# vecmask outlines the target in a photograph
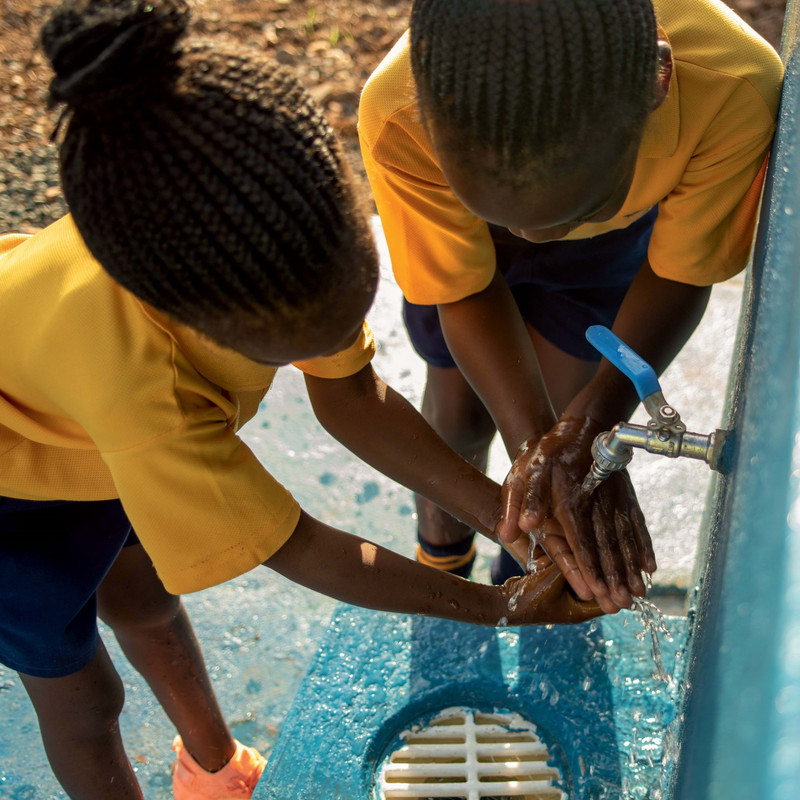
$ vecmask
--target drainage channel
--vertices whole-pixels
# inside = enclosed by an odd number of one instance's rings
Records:
[[[514,712],[484,712],[462,707],[452,707],[401,735],[401,745],[385,756],[377,777],[376,787],[379,800],[434,800],[560,800],[567,797],[560,787],[564,785],[560,771],[549,763],[552,757],[533,724]]]

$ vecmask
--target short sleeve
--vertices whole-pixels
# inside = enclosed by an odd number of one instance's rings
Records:
[[[331,355],[302,361],[292,362],[295,367],[310,375],[321,378],[343,378],[357,373],[371,361],[375,353],[376,347],[373,333],[366,320],[362,326],[360,334],[351,346],[341,352]]]
[[[486,222],[471,213],[460,203],[446,184],[431,183],[395,168],[391,169],[365,154],[364,158],[366,170],[381,219],[395,277],[406,299],[413,303],[430,305],[454,302],[483,290],[492,280],[496,263],[494,249]]]
[[[404,35],[365,84],[359,104],[359,137],[363,161],[382,224],[396,280],[406,299],[413,303],[430,305],[454,302],[483,290],[493,279],[496,263],[495,252],[487,224],[467,209],[455,196],[446,181],[420,118],[410,65],[408,36]]]
[[[769,150],[774,130],[774,112],[748,82],[739,81],[718,109],[691,152],[679,181],[661,202],[648,251],[650,263],[655,272],[663,277],[694,285],[706,285],[725,280],[744,269],[750,256]]]
[[[299,518],[300,507],[287,489],[269,474],[250,450],[231,429],[219,409],[209,407],[204,414],[197,414],[181,428],[134,448],[101,454],[111,472],[123,506],[140,541],[151,558],[166,589],[175,594],[194,592],[223,582],[245,573],[270,558],[291,536]]]
[[[649,259],[654,271],[663,277],[694,285],[707,285],[726,280],[744,269],[750,256],[767,162],[766,155],[771,137],[764,137],[742,145],[719,162],[689,164],[680,185],[660,203],[658,219],[649,245]]]

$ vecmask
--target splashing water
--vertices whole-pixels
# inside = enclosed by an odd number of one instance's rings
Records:
[[[538,567],[535,561],[535,553],[536,547],[545,539],[545,533],[543,531],[537,534],[532,532],[528,533],[530,545],[528,555],[527,570],[529,574],[537,573]]]
[[[635,634],[637,641],[643,641],[646,634],[650,633],[651,647],[651,654],[655,667],[651,675],[653,679],[668,685],[672,683],[672,678],[664,667],[661,649],[658,639],[658,634],[662,633],[668,641],[672,641],[672,636],[665,623],[664,616],[658,607],[646,599],[633,597],[633,608],[640,613],[643,627],[642,631]]]
[[[509,599],[508,604],[507,603],[509,612],[515,612],[518,604],[519,599],[525,589],[525,583],[521,580],[518,587],[513,594]]]

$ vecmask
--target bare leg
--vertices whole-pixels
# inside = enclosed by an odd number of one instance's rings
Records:
[[[437,368],[429,365],[426,385],[421,411],[423,416],[449,446],[481,470],[485,470],[490,445],[496,430],[493,420],[471,387],[457,368]],[[472,533],[471,529],[423,497],[416,495],[416,502],[420,534],[426,541],[439,546],[461,541]]]
[[[179,597],[170,594],[166,591],[142,546],[134,545],[123,549],[98,590],[98,614],[111,627],[127,658],[143,676],[182,737],[185,747],[201,767],[210,772],[220,770],[234,755],[235,744],[215,697],[200,648]]]
[[[86,667],[71,675],[59,678],[38,678],[20,674],[20,678],[36,710],[43,743],[54,774],[69,797],[75,800],[144,800],[122,743],[118,722],[124,699],[124,688],[101,641],[93,660]]]

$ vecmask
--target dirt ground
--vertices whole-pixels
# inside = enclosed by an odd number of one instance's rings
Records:
[[[406,27],[411,0],[193,0],[195,31],[242,42],[273,54],[277,61],[294,69],[302,82],[324,108],[332,125],[340,134],[357,172],[361,173],[356,133],[358,96],[368,76]],[[44,99],[50,71],[35,43],[38,31],[56,0],[0,0],[0,226],[0,230],[35,231],[65,212],[59,189],[54,149],[48,141],[56,117],[46,110]],[[730,0],[730,5],[775,47],[779,45],[785,0]]]

